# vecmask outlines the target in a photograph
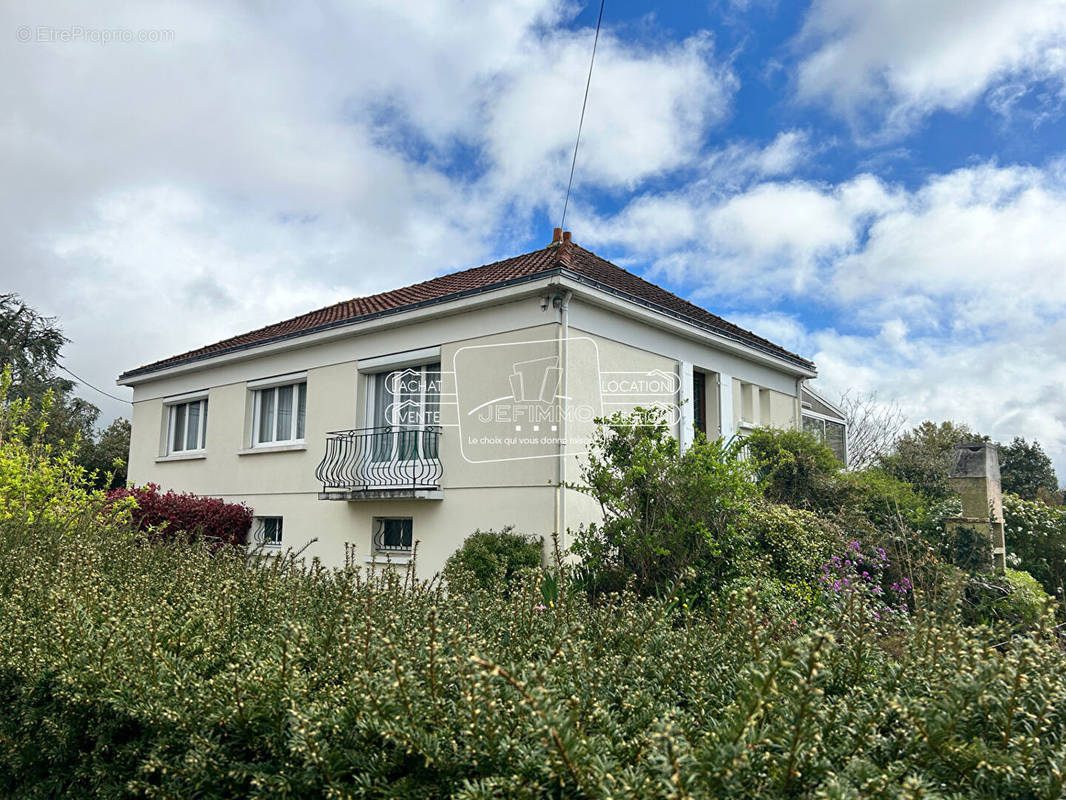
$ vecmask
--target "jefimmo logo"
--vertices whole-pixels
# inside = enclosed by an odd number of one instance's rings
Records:
[[[587,449],[599,418],[637,406],[662,408],[670,420],[677,421],[678,375],[659,369],[612,372],[602,370],[599,348],[593,338],[571,337],[565,340],[554,339],[475,345],[457,349],[453,361],[460,447],[464,459],[472,463],[482,463],[551,458],[581,454]]]

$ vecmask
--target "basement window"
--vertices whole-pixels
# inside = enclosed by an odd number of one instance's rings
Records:
[[[266,548],[280,548],[282,543],[283,517],[257,517],[254,524],[252,540],[254,545],[260,545]]]
[[[413,545],[413,520],[409,518],[375,518],[373,540],[374,552],[378,554],[389,554],[406,555],[411,553]]]

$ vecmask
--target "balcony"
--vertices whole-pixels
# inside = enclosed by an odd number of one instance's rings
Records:
[[[443,471],[439,455],[439,439],[441,431],[439,426],[408,427],[384,426],[327,433],[325,455],[314,473],[323,486],[318,499],[329,500],[362,501],[394,498],[442,500],[441,480]]]

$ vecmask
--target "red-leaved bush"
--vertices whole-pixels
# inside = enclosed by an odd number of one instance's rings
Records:
[[[253,520],[253,510],[243,503],[229,503],[217,498],[205,497],[189,493],[178,493],[171,490],[161,494],[159,485],[150,483],[142,487],[117,489],[108,494],[107,501],[112,502],[129,497],[134,498],[138,507],[130,516],[139,529],[146,530],[151,527],[159,538],[166,540],[182,535],[189,537],[202,537],[211,544],[240,546],[244,544]]]

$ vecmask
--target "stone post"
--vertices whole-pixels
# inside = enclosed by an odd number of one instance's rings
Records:
[[[961,528],[969,528],[988,537],[991,544],[993,571],[1001,573],[1006,569],[1003,508],[998,451],[996,443],[984,442],[968,442],[957,445],[953,467],[947,480],[962,499],[962,516],[945,519],[946,531],[951,532]]]

